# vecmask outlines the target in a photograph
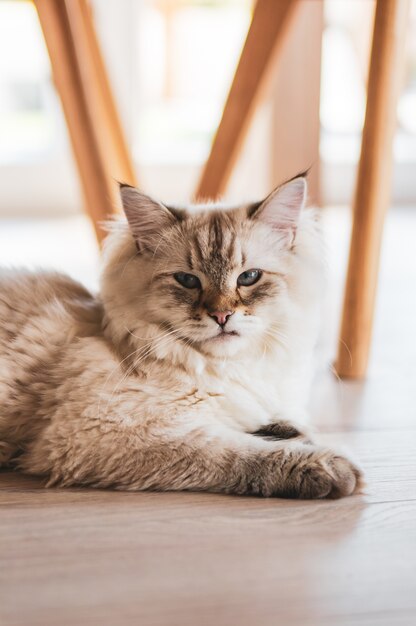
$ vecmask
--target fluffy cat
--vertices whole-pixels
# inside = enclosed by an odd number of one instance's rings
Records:
[[[203,490],[228,493],[303,498],[341,497],[358,491],[362,475],[350,460],[334,451],[315,445],[301,433],[311,376],[313,348],[318,327],[322,269],[322,245],[313,211],[304,208],[307,183],[302,175],[277,188],[265,201],[227,210],[219,206],[170,209],[129,186],[120,186],[126,220],[114,223],[104,249],[100,296],[95,297],[71,279],[58,274],[6,270],[0,273],[0,465],[11,464],[25,473],[46,476],[48,485],[85,485],[132,490]]]

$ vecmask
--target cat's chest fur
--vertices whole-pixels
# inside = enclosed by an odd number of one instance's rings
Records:
[[[219,423],[242,431],[253,432],[261,427],[280,419],[292,419],[304,421],[303,406],[307,395],[311,369],[308,358],[299,359],[297,352],[275,351],[256,356],[240,355],[234,358],[207,360],[196,352],[187,352],[185,358],[179,347],[169,346],[169,357],[167,350],[157,350],[157,356],[161,359],[154,362],[149,372],[148,380],[159,381],[159,392],[155,398],[153,389],[146,392],[146,404],[154,402],[191,412],[197,421],[201,416],[213,423]]]
[[[249,432],[257,430],[261,426],[271,422],[273,414],[278,413],[280,404],[278,395],[271,385],[264,382],[251,381],[246,377],[223,380],[213,379],[206,381],[206,388],[209,399],[209,404],[215,405],[216,411],[213,415],[222,423]]]
[[[218,364],[216,369],[207,369],[198,379],[198,394],[212,413],[215,420],[237,429],[252,432],[264,425],[276,420],[277,416],[284,416],[287,412],[291,403],[289,395],[281,385],[279,379],[279,368],[277,362],[273,368],[269,360],[251,364],[227,362]]]

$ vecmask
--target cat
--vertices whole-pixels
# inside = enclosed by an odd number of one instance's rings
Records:
[[[201,490],[232,494],[302,498],[343,497],[360,491],[362,472],[344,455],[313,443],[307,433],[305,405],[311,381],[314,346],[319,325],[323,261],[321,236],[314,211],[305,207],[308,183],[302,174],[276,188],[264,201],[231,208],[221,206],[169,207],[127,185],[119,186],[126,219],[114,221],[104,246],[100,293],[96,297],[70,278],[56,273],[3,270],[0,274],[0,465],[12,467],[26,473],[46,477],[46,485],[85,485],[130,490]]]

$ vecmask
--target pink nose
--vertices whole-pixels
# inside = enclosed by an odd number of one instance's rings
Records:
[[[218,324],[218,325],[223,326],[225,325],[230,317],[233,313],[233,311],[211,311],[213,312],[209,312],[209,315],[215,319]]]

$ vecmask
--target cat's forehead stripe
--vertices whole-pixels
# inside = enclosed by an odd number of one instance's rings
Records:
[[[190,270],[193,270],[194,268],[194,264],[192,254],[192,250],[189,250],[187,253],[187,263]]]
[[[188,259],[189,267],[198,268],[205,273],[209,274],[218,284],[224,281],[227,274],[241,264],[242,258],[240,247],[239,248],[239,259],[236,258],[237,248],[237,235],[235,221],[230,215],[217,212],[213,212],[205,216],[203,220],[196,220],[193,225],[194,233],[188,238],[190,249]]]
[[[210,215],[209,226],[209,237],[211,249],[218,251],[222,251],[223,241],[223,229],[225,225],[218,214],[213,213]]]
[[[191,240],[191,250],[193,254],[193,257],[197,263],[201,264],[204,260],[203,245],[199,238],[198,232],[196,232]]]

